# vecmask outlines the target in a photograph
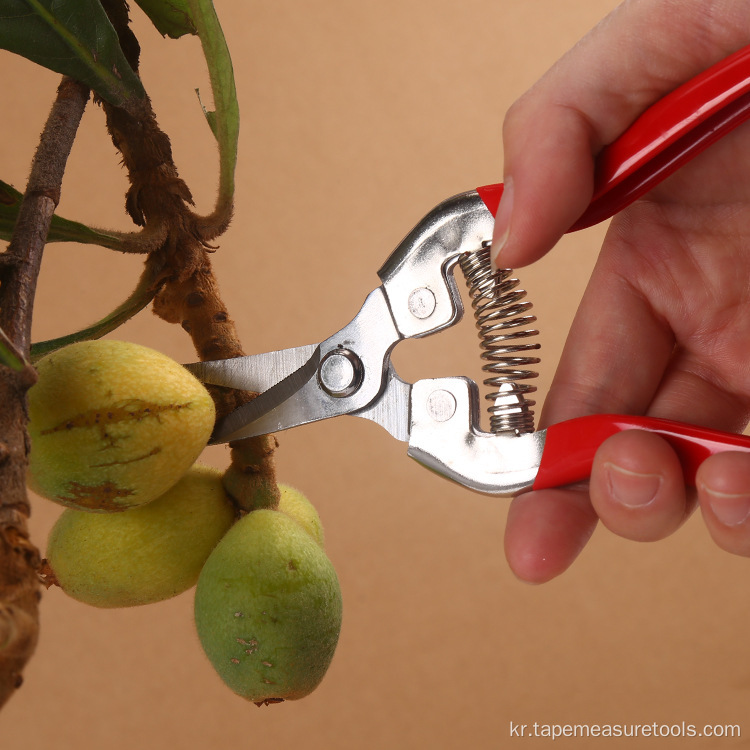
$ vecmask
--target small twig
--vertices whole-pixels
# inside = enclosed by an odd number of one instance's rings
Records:
[[[38,606],[40,590],[37,574],[40,564],[39,552],[29,540],[27,521],[30,510],[25,484],[29,445],[26,423],[25,395],[34,380],[34,372],[29,366],[19,370],[0,366],[0,707],[5,703],[21,683],[23,669],[34,651],[38,636]],[[42,134],[32,165],[27,188],[10,244],[0,265],[0,326],[18,351],[28,360],[33,302],[43,250],[52,216],[59,199],[61,184],[68,156],[89,96],[88,88],[68,78],[63,78]]]
[[[5,269],[2,278],[2,303],[0,307],[0,326],[27,357],[29,352],[33,303],[42,255],[52,217],[59,201],[62,179],[79,123],[89,97],[89,89],[70,78],[63,78],[40,140],[32,165],[29,180],[11,241],[6,252],[14,262]]]

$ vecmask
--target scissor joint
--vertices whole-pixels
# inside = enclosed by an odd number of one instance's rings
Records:
[[[322,359],[318,368],[318,380],[324,391],[334,398],[346,398],[357,392],[362,384],[365,370],[362,361],[354,351],[340,345],[329,352]]]

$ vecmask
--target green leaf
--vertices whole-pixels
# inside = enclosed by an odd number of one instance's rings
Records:
[[[186,0],[134,0],[148,16],[154,25],[161,34],[175,39],[187,34],[195,35],[197,33],[195,25],[191,17],[189,5]]]
[[[129,110],[134,102],[146,96],[140,80],[128,63],[120,47],[116,32],[98,0],[0,0],[0,47],[25,57],[34,62],[61,74],[69,76],[87,85],[108,102]]]
[[[121,304],[106,317],[94,324],[80,331],[58,338],[32,344],[31,349],[31,358],[34,363],[42,357],[51,352],[73,343],[80,341],[98,339],[113,331],[136,315],[152,301],[157,291],[156,282],[157,272],[148,263],[133,293]]]
[[[0,364],[4,365],[16,371],[22,371],[27,365],[25,359],[12,342],[4,331],[0,327]]]
[[[193,18],[199,35],[208,67],[214,102],[215,112],[202,107],[219,147],[220,171],[217,211],[231,210],[234,193],[234,182],[239,132],[239,109],[231,59],[224,35],[211,0],[188,0]]]
[[[122,250],[122,240],[116,236],[89,227],[84,224],[65,219],[54,214],[46,242],[77,242],[85,244],[94,244],[117,250]],[[10,185],[0,180],[0,239],[10,241],[17,217],[23,195]]]

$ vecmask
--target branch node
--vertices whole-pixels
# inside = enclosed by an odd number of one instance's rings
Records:
[[[26,196],[33,198],[45,199],[50,200],[56,208],[60,202],[61,194],[61,190],[59,186],[55,188],[48,188],[32,189],[27,191]]]

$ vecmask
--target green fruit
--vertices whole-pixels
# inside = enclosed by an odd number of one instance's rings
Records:
[[[257,703],[300,698],[310,693],[321,681],[333,657],[340,630],[342,609],[340,588],[334,568],[320,546],[302,526],[283,512],[262,509],[249,513],[233,526],[210,555],[199,577],[195,600],[195,618],[199,638],[209,659],[225,683],[237,694]]]
[[[31,451],[28,481],[30,488],[39,494],[67,506],[86,510],[117,511],[147,503],[164,493],[190,468],[208,442],[215,419],[214,404],[205,387],[183,367],[163,354],[140,345],[117,341],[101,340],[76,343],[44,357],[37,364],[39,380],[29,391]]]
[[[288,515],[298,522],[312,537],[320,546],[324,548],[324,532],[318,512],[302,492],[287,485],[279,484],[280,496],[278,510]]]
[[[64,511],[50,533],[47,550],[47,561],[54,578],[64,591],[75,599],[102,608],[134,606],[158,601],[177,595],[194,585],[209,554],[234,521],[234,510],[223,489],[220,471],[196,464],[166,493],[149,504],[120,513],[93,513],[71,509]]]

